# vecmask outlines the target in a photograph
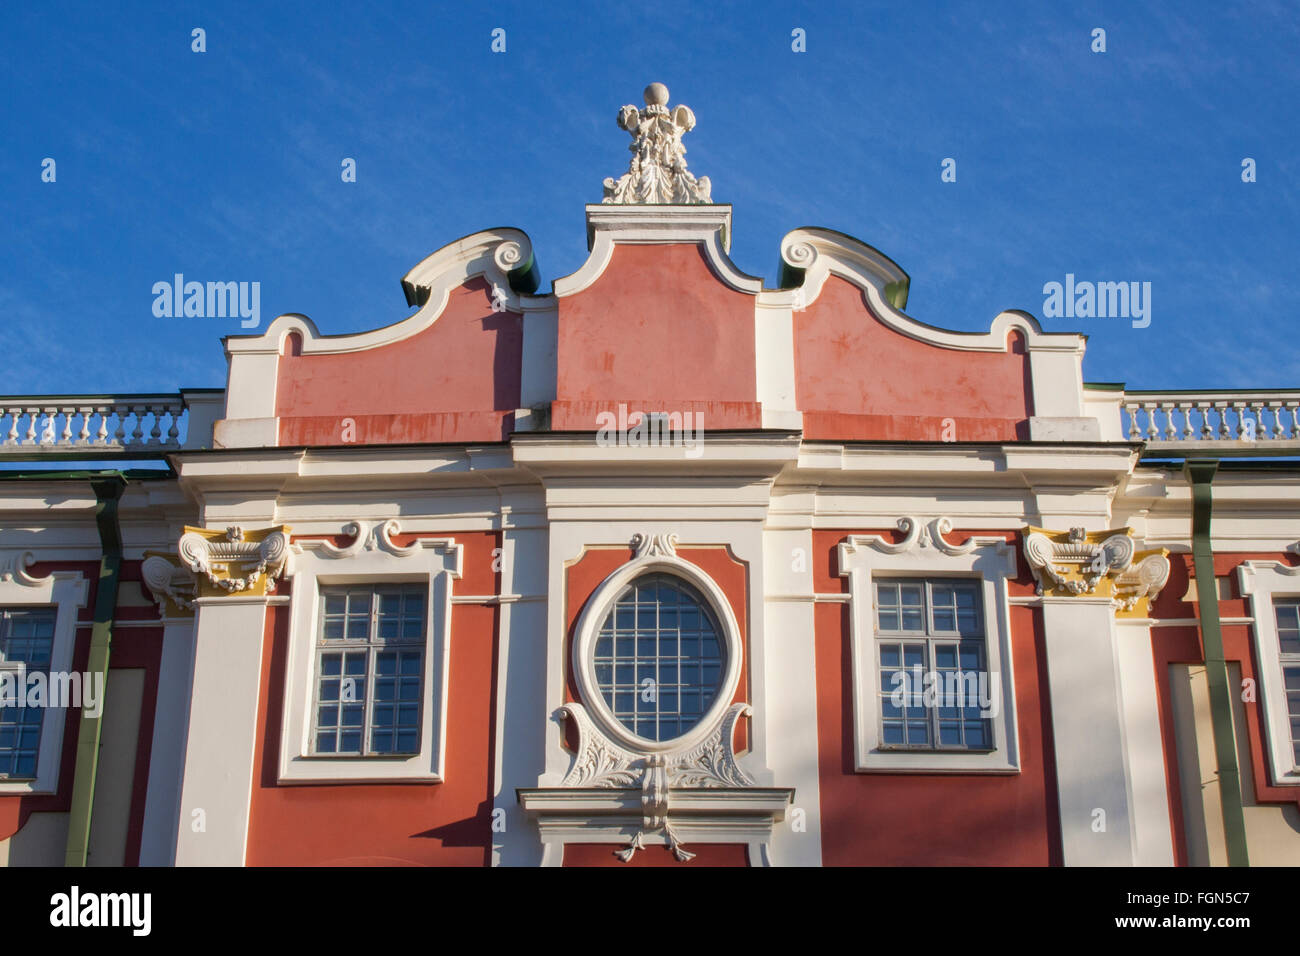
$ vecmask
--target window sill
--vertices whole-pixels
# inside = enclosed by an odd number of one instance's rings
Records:
[[[890,745],[883,745],[877,748],[877,752],[892,754],[918,754],[939,756],[946,755],[986,755],[998,753],[995,748],[935,748],[913,747]]]
[[[1021,768],[1012,762],[1005,753],[997,750],[979,751],[892,749],[882,747],[871,750],[854,770],[859,773],[985,774],[1018,774]]]
[[[311,784],[318,785],[358,783],[387,784],[409,783],[426,784],[442,783],[443,777],[431,769],[432,754],[360,757],[351,755],[301,755],[290,758],[282,768],[277,782],[281,785]]]
[[[409,752],[374,754],[359,754],[349,753],[329,754],[317,753],[302,755],[296,759],[303,760],[337,761],[375,761],[379,762],[400,761],[406,761],[420,756],[419,751]]]

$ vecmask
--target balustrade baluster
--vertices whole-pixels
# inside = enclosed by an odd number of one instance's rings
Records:
[[[1233,436],[1229,420],[1228,413],[1233,404],[1231,401],[1215,402],[1216,407],[1220,409],[1220,422],[1219,435],[1221,440],[1231,440]]]
[[[1178,407],[1177,402],[1170,402],[1165,408],[1166,423],[1165,434],[1165,440],[1170,441],[1176,440],[1178,433],[1175,424],[1175,417],[1174,413]]]
[[[114,444],[121,446],[126,444],[126,426],[129,409],[129,405],[120,405],[113,408],[118,420],[114,435]]]
[[[150,433],[149,443],[156,444],[161,444],[162,440],[162,434],[161,425],[164,406],[160,405],[151,406],[153,410],[153,418]]]
[[[173,406],[169,408],[170,418],[169,426],[166,437],[167,444],[170,446],[175,446],[179,445],[179,421],[183,410],[178,406]]]
[[[1146,437],[1147,441],[1151,441],[1155,440],[1159,437],[1159,433],[1156,422],[1157,422],[1155,411],[1158,406],[1156,403],[1146,403],[1144,406],[1147,416],[1147,424]]]

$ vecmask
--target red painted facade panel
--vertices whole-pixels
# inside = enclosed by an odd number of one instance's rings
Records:
[[[566,630],[565,653],[566,680],[565,699],[571,702],[581,700],[572,663],[572,649],[582,611],[603,580],[634,556],[630,548],[591,548],[566,569]],[[750,651],[748,616],[748,566],[733,557],[726,547],[678,548],[677,556],[700,567],[723,591],[736,617],[744,650],[741,672],[731,703],[751,701],[749,657]],[[618,846],[592,844],[588,845],[565,845],[564,866],[624,866],[614,853]],[[744,845],[728,846],[702,846],[699,856],[689,863],[708,866],[748,865]],[[651,847],[649,852],[634,853],[633,862],[637,865],[667,866],[679,863],[666,848]],[[738,755],[748,751],[750,718],[741,718],[735,729],[735,748]],[[576,730],[570,720],[565,723],[566,747],[570,753],[576,753],[578,746]],[[691,845],[690,852],[697,852],[697,846]]]
[[[797,406],[804,412],[804,437],[819,440],[1004,441],[1028,438],[1027,419],[1033,414],[1029,362],[1018,333],[1012,333],[1007,353],[964,351],[925,344],[889,328],[872,313],[860,289],[845,279],[830,275],[817,299],[793,317]],[[952,435],[945,435],[946,418],[952,420]]]
[[[855,771],[850,611],[846,604],[817,604],[815,611],[815,630],[820,802],[823,862],[828,865],[1058,865],[1061,860],[1056,776],[1041,616],[1035,609],[1013,606],[1010,613],[1021,771],[1017,774],[859,773]],[[831,553],[849,533],[890,535],[886,530],[854,532],[820,531],[814,533],[815,569],[824,567],[826,553]],[[963,529],[948,536],[955,543],[973,533],[988,534]]]
[[[451,442],[500,441],[507,433],[519,403],[522,354],[522,326],[519,314],[493,311],[491,289],[482,278],[473,278],[451,292],[446,306],[433,325],[406,339],[362,351],[326,354],[296,354],[293,335],[279,360],[275,412],[281,420],[279,445],[332,445],[356,443]],[[355,422],[355,435],[346,436],[344,418]]]
[[[251,865],[395,865],[486,866],[491,860],[496,677],[499,611],[494,605],[456,604],[452,609],[447,712],[445,781],[441,783],[279,785],[277,779],[290,608],[282,605],[268,608],[246,864]],[[487,594],[495,579],[491,561],[496,534],[473,533],[449,535],[466,546],[464,580],[456,582],[455,593]]]
[[[656,245],[617,245],[603,274],[589,289],[559,299],[557,393],[552,422],[554,430],[597,431],[596,414],[602,410],[616,411],[621,402],[631,411],[668,412],[707,408],[706,428],[761,428],[756,386],[753,296],[729,288],[712,272],[701,246],[690,242]]]

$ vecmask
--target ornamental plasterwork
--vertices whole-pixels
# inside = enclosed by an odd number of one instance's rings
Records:
[[[969,554],[977,548],[992,545],[1003,545],[1007,542],[1000,536],[972,536],[960,545],[952,545],[943,537],[952,531],[952,521],[946,517],[936,517],[926,523],[915,517],[904,516],[898,519],[896,526],[904,535],[903,539],[895,543],[888,542],[879,535],[855,536],[844,543],[850,553],[863,543],[880,552],[892,555],[931,549],[950,557],[956,557]]]
[[[695,856],[683,847],[669,823],[673,790],[756,787],[756,782],[737,764],[734,748],[734,730],[739,719],[751,713],[750,705],[743,703],[733,704],[713,730],[700,742],[679,750],[646,755],[633,752],[609,740],[591,719],[581,703],[567,703],[557,711],[557,715],[572,720],[577,728],[579,743],[573,765],[560,787],[618,789],[641,788],[642,826],[628,846],[616,854],[626,863],[644,845],[643,837],[661,830],[669,847],[678,860],[687,861]]]
[[[366,552],[385,552],[399,558],[410,557],[427,548],[445,548],[450,543],[445,538],[420,538],[407,547],[395,544],[394,537],[402,532],[400,524],[395,518],[383,521],[354,520],[342,526],[342,534],[353,538],[348,545],[341,548],[324,539],[299,540],[290,546],[293,551],[300,554],[307,550],[315,551],[325,557],[342,559],[355,557]]]
[[[17,584],[31,588],[42,586],[48,582],[49,578],[36,578],[29,574],[27,570],[32,564],[36,563],[35,555],[29,551],[7,551],[0,553],[0,581],[12,581]]]
[[[635,559],[640,559],[656,557],[676,557],[676,546],[678,538],[675,533],[659,534],[652,534],[636,533],[631,540],[631,545],[635,554]]]
[[[1149,606],[1169,579],[1168,549],[1137,551],[1130,527],[1091,533],[1078,526],[1062,533],[1040,528],[1030,527],[1025,530],[1024,552],[1036,580],[1038,594],[1053,596],[1090,596],[1109,597],[1121,615],[1145,616]]]
[[[667,87],[660,83],[652,83],[644,91],[645,108],[639,109],[633,105],[626,105],[620,110],[617,120],[619,127],[629,132],[634,139],[629,148],[633,155],[628,171],[616,181],[611,177],[604,180],[604,204],[712,204],[709,177],[696,178],[687,170],[682,136],[696,126],[695,116],[689,108],[680,104],[670,112],[667,106],[669,95]]]
[[[576,798],[564,801],[564,813],[575,819],[606,800],[601,791],[624,801],[637,796],[642,816],[630,840],[617,854],[625,863],[649,844],[664,843],[680,862],[693,858],[672,825],[677,802],[687,792],[696,803],[691,812],[692,826],[718,821],[699,811],[700,793],[713,791],[715,812],[734,820],[736,814],[753,813],[753,802],[771,798],[772,791],[761,787],[737,762],[734,739],[738,721],[752,713],[749,703],[722,703],[732,699],[740,676],[742,649],[740,631],[726,597],[713,580],[677,555],[677,535],[670,533],[635,533],[630,542],[634,556],[605,579],[592,595],[578,623],[572,661],[582,702],[566,703],[555,711],[556,720],[568,719],[577,735],[577,749],[569,770],[557,786],[533,793],[542,799],[568,793]],[[592,643],[616,596],[642,573],[667,571],[694,583],[718,616],[719,638],[727,643],[727,665],[718,687],[717,700],[700,723],[673,741],[643,740],[623,727],[605,705],[591,665]],[[626,832],[627,820],[618,821],[602,812],[600,825]],[[770,832],[772,810],[766,808],[760,815],[764,823],[749,822]],[[767,837],[756,842],[765,848]]]
[[[165,618],[191,616],[194,612],[194,601],[198,593],[198,585],[192,572],[179,563],[179,559],[171,555],[152,551],[147,551],[141,569],[143,581],[158,606],[160,615]]]
[[[282,526],[246,532],[237,525],[223,530],[186,527],[178,545],[178,551],[182,564],[196,575],[197,597],[225,596],[236,594],[261,596],[274,591],[275,582],[284,572],[290,550],[289,527]]]

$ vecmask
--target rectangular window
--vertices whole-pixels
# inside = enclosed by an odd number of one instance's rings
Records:
[[[53,647],[56,616],[56,608],[0,608],[0,778],[27,779],[36,777],[44,708],[19,706],[25,700],[28,676],[39,671],[48,675]]]
[[[988,751],[995,749],[991,717],[981,716],[992,692],[988,673],[979,581],[937,578],[928,580],[878,578],[875,583],[876,641],[880,678],[881,749]]]
[[[420,748],[422,681],[426,636],[426,586],[381,586],[322,587],[317,647],[317,694],[314,711],[313,753],[324,755],[378,756],[419,754]]]
[[[1293,758],[1296,766],[1300,766],[1300,598],[1275,599],[1274,605],[1286,701],[1287,715],[1289,720]]]

